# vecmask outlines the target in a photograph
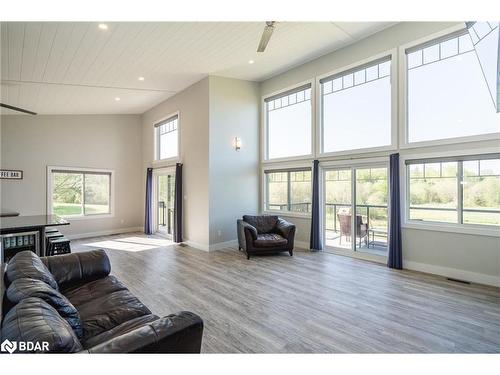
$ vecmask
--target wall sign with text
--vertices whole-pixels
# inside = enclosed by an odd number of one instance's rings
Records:
[[[0,169],[0,178],[3,179],[23,179],[23,171],[19,170],[8,170]]]

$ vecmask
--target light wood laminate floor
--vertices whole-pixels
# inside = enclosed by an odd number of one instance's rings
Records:
[[[111,260],[112,272],[156,314],[161,316],[182,310],[192,311],[200,315],[205,323],[202,353],[310,353],[397,353],[500,352],[500,288],[456,283],[441,277],[410,271],[397,271],[378,264],[331,254],[296,251],[293,257],[286,255],[252,257],[250,261],[235,248],[209,253],[191,248],[174,245],[161,238],[136,233],[72,241],[72,251],[86,251],[93,248],[105,248]]]

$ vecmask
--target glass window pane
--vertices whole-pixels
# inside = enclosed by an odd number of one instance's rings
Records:
[[[418,142],[453,138],[500,132],[500,113],[497,113],[475,52],[470,48],[470,36],[460,37],[460,50],[461,54],[447,59],[435,60],[438,44],[424,49],[427,64],[408,70],[408,142]],[[490,54],[496,60],[496,49],[488,46],[483,54]],[[442,43],[448,47],[442,49],[447,51],[457,39]]]
[[[448,40],[441,43],[441,58],[445,58],[457,55],[458,53],[458,41],[457,37],[452,39]]]
[[[457,208],[457,177],[450,172],[457,169],[457,162],[451,162],[442,167],[448,171],[439,178],[439,163],[427,163],[424,165],[426,178],[414,177],[419,174],[412,174],[410,168],[409,190],[410,220],[417,220],[447,222],[455,223],[458,221]],[[429,177],[428,173],[432,176],[438,177]]]
[[[481,176],[492,175],[500,176],[500,159],[493,159],[489,160],[481,160],[480,163],[480,172]]]
[[[413,164],[409,166],[410,172],[410,178],[423,178],[424,176],[424,165],[422,164]]]
[[[457,175],[457,163],[455,162],[444,162],[446,163],[441,163],[442,167],[442,177],[456,177]]]
[[[390,76],[376,80],[323,96],[323,152],[334,152],[391,145],[391,89]]]
[[[82,203],[83,175],[80,173],[74,173],[54,172],[52,175],[52,213],[62,216],[83,215]]]
[[[310,95],[310,89],[297,93],[297,99],[298,103],[290,105],[288,99],[284,100],[288,106],[268,111],[268,159],[307,155],[311,154],[311,149],[312,113]],[[309,99],[307,96],[309,91]]]
[[[427,64],[438,60],[439,58],[439,44],[437,44],[423,49],[423,60],[424,64]]]
[[[158,135],[158,151],[160,160],[174,157],[178,156],[178,121],[179,120],[175,119],[161,126]]]
[[[382,77],[388,76],[390,75],[390,71],[391,63],[392,62],[389,61],[379,64],[379,76]]]
[[[463,208],[464,206],[463,219],[464,223],[470,224],[487,225],[500,225],[500,174],[498,173],[500,168],[500,159],[494,159],[490,160],[486,160],[467,162],[469,164],[481,165],[480,166],[481,175],[471,173],[467,175],[464,173],[463,184]],[[464,172],[465,172],[465,166],[466,162],[464,162]]]
[[[360,70],[362,71],[355,72],[354,75],[354,81],[355,85],[357,85],[361,84],[365,82],[365,70]]]
[[[301,171],[299,172],[290,172],[290,179],[291,181],[290,186],[290,211],[306,213],[311,212],[311,171]]]
[[[367,81],[369,81],[374,80],[378,78],[378,65],[374,65],[367,68],[366,69],[366,77]]]
[[[410,69],[414,67],[422,65],[423,61],[422,60],[422,51],[420,50],[418,51],[416,51],[407,55],[408,68]]]
[[[478,159],[473,161],[464,161],[463,164],[463,172],[464,176],[478,176],[479,174],[479,163]]]
[[[84,204],[85,208],[85,215],[100,214],[105,214],[110,213],[110,174],[92,174],[86,173],[84,177],[85,179],[85,200]]]
[[[266,174],[267,184],[267,209],[272,210],[288,210],[288,172],[275,172]]]
[[[438,177],[440,177],[440,171],[441,163],[427,163],[429,164],[425,164],[425,178]]]
[[[342,78],[338,78],[332,81],[333,88],[333,91],[337,91],[342,89]]]
[[[342,170],[334,170],[325,172],[325,204],[324,209],[326,218],[325,227],[325,232],[326,246],[336,247],[350,249],[352,244],[351,237],[351,194],[352,190],[351,173],[351,169],[344,169]]]
[[[348,74],[343,77],[343,86],[344,88],[348,88],[353,86],[353,74]]]

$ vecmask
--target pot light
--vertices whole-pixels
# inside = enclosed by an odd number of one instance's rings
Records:
[[[253,64],[254,62],[254,60],[249,60],[248,62],[249,64]]]
[[[115,101],[120,101],[121,100],[120,97],[115,97]]]
[[[108,25],[103,23],[102,23],[98,25],[98,28],[102,30],[106,30],[108,29]]]
[[[139,77],[138,78],[139,81],[143,81],[146,79],[142,76],[141,76]]]

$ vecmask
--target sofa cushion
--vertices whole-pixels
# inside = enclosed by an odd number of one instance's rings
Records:
[[[258,234],[262,234],[274,232],[276,229],[276,225],[278,221],[278,216],[272,215],[260,215],[256,216],[248,215],[244,215],[243,220],[253,226],[257,229]]]
[[[115,276],[108,276],[101,279],[96,280],[79,286],[63,289],[62,292],[74,306],[78,309],[79,306],[103,296],[110,294],[114,292],[127,289]]]
[[[50,256],[41,258],[42,262],[46,265],[54,277],[61,289],[65,289],[70,287],[79,285],[103,278],[110,274],[111,267],[109,259],[104,250],[94,250],[82,252],[55,256]]]
[[[44,282],[56,290],[59,288],[57,283],[53,276],[37,255],[30,251],[23,251],[16,254],[9,262],[6,269],[7,280],[11,283],[17,279],[24,278],[36,279]]]
[[[30,352],[47,352],[41,343],[45,342],[48,343],[48,352],[74,353],[82,350],[81,344],[74,332],[67,322],[59,314],[56,310],[42,299],[34,297],[29,297],[22,300],[7,313],[3,320],[2,327],[1,342],[7,339],[11,341],[21,341],[39,343],[40,347],[35,347]],[[16,349],[19,351],[19,344]]]
[[[266,234],[259,234],[254,242],[254,246],[257,247],[261,247],[265,248],[270,247],[275,247],[286,246],[288,242],[287,239],[283,238],[281,235],[272,233],[268,233]]]
[[[127,321],[111,329],[88,339],[84,344],[84,348],[87,349],[95,346],[114,338],[125,334],[159,319],[159,317],[152,314],[148,314]]]
[[[133,295],[127,290],[120,290],[93,299],[81,305],[77,306],[83,326],[83,340],[84,342],[91,338],[115,327],[129,320],[145,315],[151,314],[150,310],[140,302],[138,298]]]
[[[81,339],[83,334],[81,320],[78,312],[68,299],[59,292],[52,288],[47,284],[39,280],[25,278],[21,278],[14,281],[9,287],[6,293],[8,300],[14,304],[18,303],[24,299],[30,297],[36,297],[43,300],[56,309],[59,314],[66,320],[73,330],[78,338]]]

